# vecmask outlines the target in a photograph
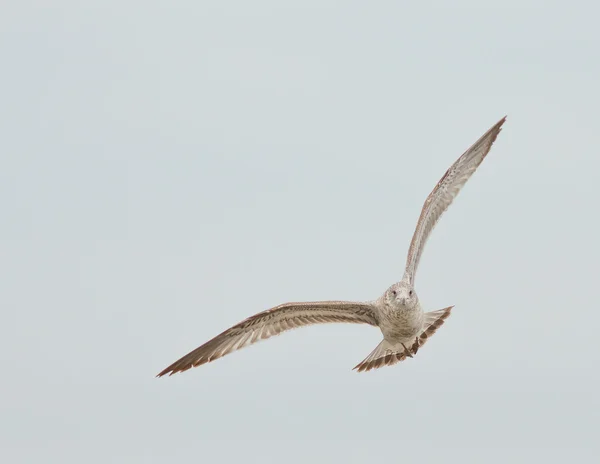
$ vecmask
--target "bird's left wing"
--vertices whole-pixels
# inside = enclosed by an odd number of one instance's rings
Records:
[[[291,329],[314,324],[339,322],[354,323],[363,323],[377,326],[377,321],[374,306],[368,303],[336,301],[325,301],[321,302],[308,302],[286,303],[254,315],[228,329],[208,342],[189,353],[159,373],[158,377],[168,374],[172,375],[209,362],[256,342],[274,336]]]
[[[463,186],[479,166],[488,153],[493,143],[500,132],[503,124],[506,119],[506,115],[491,128],[474,144],[449,168],[425,201],[410,246],[406,266],[405,275],[413,285],[416,271],[426,242],[433,228],[443,213],[447,209]]]

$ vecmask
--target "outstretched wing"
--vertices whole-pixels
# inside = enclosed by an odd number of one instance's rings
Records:
[[[425,202],[412,239],[407,259],[405,274],[413,285],[416,271],[426,242],[432,230],[439,219],[452,202],[458,193],[486,156],[499,133],[506,118],[506,116],[491,128],[456,161],[445,173],[428,197]]]
[[[363,323],[377,326],[377,321],[373,306],[368,303],[333,301],[286,303],[252,316],[230,328],[198,348],[183,357],[159,373],[158,377],[168,374],[172,375],[209,362],[256,342],[295,328],[313,324],[338,322],[355,323]]]

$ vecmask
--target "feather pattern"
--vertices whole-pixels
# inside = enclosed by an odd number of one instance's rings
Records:
[[[395,346],[384,339],[369,356],[353,368],[359,372],[367,371],[388,365],[393,365],[406,359],[407,355],[402,346]],[[425,321],[424,326],[410,349],[411,354],[416,354],[417,350],[424,345],[429,338],[443,325],[446,319],[450,316],[453,306],[439,310],[425,313]]]
[[[424,203],[410,246],[406,263],[405,276],[410,283],[414,285],[415,274],[426,242],[431,232],[443,213],[445,212],[464,185],[482,162],[490,150],[499,133],[506,119],[506,115],[491,128],[460,157],[446,172],[429,195]]]
[[[325,301],[321,302],[308,302],[286,303],[254,315],[226,330],[203,345],[192,351],[159,373],[158,377],[168,374],[185,371],[189,369],[212,361],[244,347],[279,334],[285,331],[313,324],[342,322],[349,323],[362,323],[377,326],[378,322],[373,306],[369,303],[363,303],[336,301]]]

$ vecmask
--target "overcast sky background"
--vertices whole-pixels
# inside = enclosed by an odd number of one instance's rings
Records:
[[[599,451],[598,245],[598,138],[600,90],[598,7],[595,2],[513,1],[398,2],[258,1],[125,2],[7,1],[0,8],[0,368],[0,461],[9,463],[304,462],[555,462],[592,461]],[[505,113],[509,117],[491,153],[435,229],[421,261],[416,288],[426,311],[456,304],[452,316],[413,360],[363,375],[350,370],[381,341],[380,331],[368,326],[323,325],[290,332],[179,376],[157,379],[153,376],[173,361],[241,319],[288,300],[374,299],[402,275],[408,245],[425,197],[452,162]]]

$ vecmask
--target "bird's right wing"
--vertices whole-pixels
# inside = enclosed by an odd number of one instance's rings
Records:
[[[208,342],[189,353],[159,373],[158,377],[168,374],[185,371],[189,369],[212,361],[239,349],[288,330],[308,325],[323,323],[343,322],[350,323],[363,323],[377,326],[376,314],[373,305],[367,303],[336,301],[286,303],[252,316],[228,329]]]

